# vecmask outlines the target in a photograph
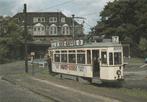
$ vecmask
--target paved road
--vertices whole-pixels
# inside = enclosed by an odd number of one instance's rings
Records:
[[[11,84],[5,81],[1,80],[0,81],[0,102],[53,102],[48,100],[49,99],[45,99],[45,98],[35,94],[27,90]]]
[[[14,85],[6,81],[2,80],[1,81],[2,76],[12,74],[22,73],[24,72],[24,68],[21,66],[19,65],[23,65],[23,63],[18,65],[17,65],[18,63],[17,61],[17,63],[13,63],[5,65],[0,65],[0,102],[54,102],[51,100],[36,94],[28,90],[23,88],[16,85]]]
[[[139,95],[137,94],[138,92],[131,90],[125,91],[127,89],[116,89],[104,87],[104,88],[92,86],[93,85],[88,85],[77,83],[73,81],[64,80],[56,79],[57,78],[47,76],[49,82],[45,82],[40,81],[40,82],[37,80],[33,81],[27,78],[24,78],[22,75],[22,80],[17,80],[20,86],[27,86],[28,88],[25,87],[26,89],[11,84],[6,81],[2,80],[0,80],[0,102],[49,102],[53,100],[49,100],[45,99],[48,97],[43,97],[39,95],[38,95],[34,93],[38,93],[40,91],[46,94],[42,96],[50,96],[47,98],[55,99],[51,97],[53,97],[65,100],[63,102],[66,100],[70,100],[66,102],[81,102],[81,100],[79,99],[85,100],[88,102],[90,102],[91,98],[88,97],[93,97],[95,94],[103,96],[107,96],[113,98],[123,100],[127,102],[131,101],[136,102],[146,102],[146,98],[143,96],[138,96],[143,94],[147,95],[147,94],[145,91],[141,92],[140,90],[139,94],[140,93]],[[9,75],[11,76],[10,77],[10,78],[14,75],[11,75],[10,74],[24,73],[24,66],[23,62],[18,62],[16,63],[12,63],[0,66],[0,76]],[[134,93],[138,95],[134,96],[133,97],[134,94],[129,93],[132,91],[137,93]],[[54,84],[55,82],[56,83],[58,80],[60,85]],[[83,91],[77,91],[73,89],[81,90]],[[90,96],[87,93],[93,93]],[[77,101],[73,101],[73,97],[75,100],[79,100]],[[36,69],[35,69],[35,71],[41,71]],[[53,81],[54,83],[52,83],[49,81]],[[63,88],[61,89],[59,91],[59,88]],[[82,92],[88,92],[86,93],[84,93]],[[96,100],[95,100],[96,102],[98,101]],[[131,69],[130,72],[132,71]],[[19,78],[21,77],[16,77]],[[67,86],[69,87],[64,87]],[[72,88],[67,88],[70,87]],[[67,89],[69,90],[64,90]],[[84,96],[87,95],[88,95],[88,96]],[[35,84],[35,88],[34,86]]]

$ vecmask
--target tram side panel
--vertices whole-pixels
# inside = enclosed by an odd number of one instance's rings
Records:
[[[69,64],[65,64],[54,62],[52,64],[52,71],[57,73],[61,73],[71,75],[77,76],[86,77],[92,78],[93,77],[92,66],[88,65],[90,66],[83,65]]]

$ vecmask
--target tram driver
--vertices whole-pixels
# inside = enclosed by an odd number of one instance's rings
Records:
[[[94,57],[93,60],[93,67],[94,75],[97,74],[97,76],[100,76],[100,58],[96,57]]]

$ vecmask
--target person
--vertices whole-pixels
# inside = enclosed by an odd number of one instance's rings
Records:
[[[93,64],[94,77],[96,74],[96,76],[100,76],[100,59],[96,57],[94,57]]]
[[[100,77],[100,63],[101,59],[99,57],[98,60],[98,66],[97,64],[98,68],[98,74]]]
[[[48,67],[47,65],[48,69],[50,75],[52,72],[52,67],[51,58],[48,54],[47,56],[47,60],[46,58],[47,63]]]

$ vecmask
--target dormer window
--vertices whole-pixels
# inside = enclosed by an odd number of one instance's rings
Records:
[[[34,23],[41,22],[45,22],[45,17],[34,17],[33,20]]]
[[[45,18],[42,18],[42,22],[45,22]]]
[[[41,22],[41,20],[42,19],[38,18],[38,22]]]
[[[61,20],[62,23],[65,23],[65,17],[62,17]]]
[[[49,20],[50,23],[54,23],[57,22],[57,18],[55,17],[50,17]]]
[[[38,22],[38,18],[36,17],[34,17],[33,20],[34,23]]]
[[[45,26],[43,24],[39,23],[33,26],[33,35],[45,35]]]

